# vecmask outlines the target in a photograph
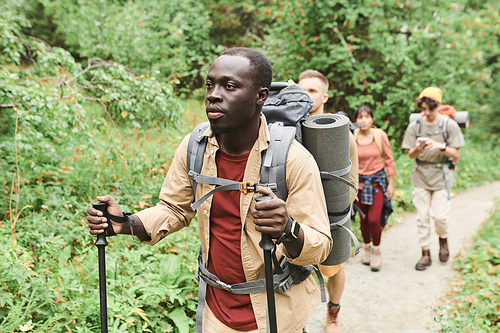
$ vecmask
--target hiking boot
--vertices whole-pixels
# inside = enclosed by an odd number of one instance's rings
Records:
[[[447,240],[446,238],[439,238],[439,243],[440,247],[439,252],[439,260],[442,262],[446,262],[449,258],[449,252]]]
[[[370,267],[373,272],[379,271],[382,262],[380,246],[372,246],[371,250]]]
[[[372,243],[367,244],[365,243],[363,244],[364,252],[361,259],[362,264],[366,265],[370,265],[370,260]]]
[[[325,332],[328,333],[341,333],[342,331],[338,323],[338,313],[340,309],[340,306],[332,306],[328,304],[326,327]]]
[[[430,250],[426,250],[422,249],[422,257],[417,263],[415,267],[415,269],[420,271],[424,270],[432,264],[431,258],[430,255]]]

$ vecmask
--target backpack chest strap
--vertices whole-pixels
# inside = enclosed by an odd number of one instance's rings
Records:
[[[191,204],[191,209],[194,211],[206,200],[211,196],[216,193],[222,191],[232,190],[236,190],[246,194],[250,192],[257,192],[257,186],[268,187],[272,189],[270,190],[276,191],[277,188],[275,183],[267,184],[263,184],[243,182],[239,182],[231,180],[215,177],[201,175],[193,171],[189,171],[189,175],[192,181],[196,184],[216,185],[216,187]]]

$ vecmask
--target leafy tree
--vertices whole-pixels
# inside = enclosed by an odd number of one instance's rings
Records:
[[[487,56],[499,53],[499,46],[492,38],[498,34],[499,14],[494,4],[488,2],[446,1],[415,2],[405,1],[345,1],[341,0],[311,1],[273,1],[263,4],[260,8],[261,15],[273,16],[274,20],[268,27],[266,37],[258,46],[271,56],[278,79],[296,78],[302,70],[313,68],[326,74],[331,84],[331,99],[327,107],[332,111],[344,111],[351,113],[362,104],[368,104],[375,109],[376,123],[388,131],[390,136],[401,138],[407,124],[409,113],[417,111],[414,102],[421,89],[432,84],[443,89],[444,103],[454,105],[460,110],[476,111],[485,100],[483,96],[490,94],[491,69],[486,62]]]
[[[235,46],[246,47],[250,47],[257,41],[261,41],[266,35],[266,27],[274,20],[270,15],[263,15],[262,9],[263,5],[269,1],[248,1],[238,2],[227,0],[220,0],[216,1],[204,0],[205,5],[210,13],[212,23],[210,31],[210,38],[215,44],[225,48]]]
[[[408,122],[409,113],[417,111],[414,102],[420,91],[428,85],[438,86],[444,91],[444,103],[455,105],[459,110],[480,111],[479,106],[487,101],[485,97],[491,93],[492,56],[499,54],[499,46],[490,36],[498,35],[498,25],[499,14],[493,2],[460,1],[435,1],[427,2],[358,0],[354,1],[333,0],[329,1],[273,1],[231,3],[219,0],[212,7],[212,16],[218,18],[219,26],[224,27],[231,23],[235,29],[222,37],[225,46],[228,41],[238,45],[250,46],[263,50],[272,60],[275,71],[275,80],[296,79],[301,71],[312,68],[320,70],[327,75],[331,84],[330,94],[332,98],[326,107],[331,111],[345,111],[351,114],[360,105],[367,104],[375,108],[376,123],[400,140]],[[482,117],[472,114],[473,120],[477,122]]]
[[[22,28],[30,25],[30,22],[23,16],[19,14],[9,6],[4,4],[0,6],[0,10],[2,11],[2,15],[0,15],[0,36],[2,37],[0,40],[0,67],[9,63],[20,65],[22,57],[25,52],[23,34],[21,30]]]

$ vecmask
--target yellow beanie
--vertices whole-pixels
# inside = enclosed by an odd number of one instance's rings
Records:
[[[420,93],[419,98],[425,97],[429,97],[434,99],[438,101],[441,105],[442,103],[442,90],[436,87],[427,87]]]

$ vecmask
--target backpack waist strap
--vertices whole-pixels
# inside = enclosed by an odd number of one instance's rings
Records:
[[[209,285],[215,288],[225,290],[234,294],[249,294],[261,292],[265,292],[266,290],[265,279],[263,279],[230,285],[222,281],[216,276],[208,271],[206,267],[203,255],[200,253],[198,258],[199,266],[196,275],[197,280],[202,279]],[[293,278],[289,268],[289,264],[285,257],[283,258],[280,263],[283,273],[273,275],[274,289],[275,291],[279,291],[283,293],[290,289],[293,284]]]
[[[196,333],[203,333],[202,321],[205,306],[206,286],[207,284],[215,288],[222,289],[235,294],[248,294],[262,292],[266,292],[265,279],[230,285],[225,283],[209,272],[206,268],[205,260],[201,248],[198,259],[199,265],[196,275],[200,286],[198,296],[198,306],[196,316]],[[322,302],[327,302],[326,289],[325,283],[317,265],[309,266],[297,266],[289,263],[284,256],[280,264],[283,274],[273,274],[274,290],[284,293],[294,285],[306,280],[309,275],[314,271],[317,275],[320,287],[321,299]]]
[[[422,161],[418,159],[416,159],[416,163],[419,165],[427,165],[432,166],[436,168],[443,168],[443,166],[447,163],[439,162],[428,162]]]
[[[440,163],[436,163],[426,162],[416,159],[416,164],[414,165],[429,165],[443,170],[445,181],[445,183],[448,195],[448,200],[451,199],[451,179],[449,173],[450,169],[449,166],[449,162]]]

